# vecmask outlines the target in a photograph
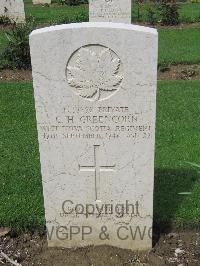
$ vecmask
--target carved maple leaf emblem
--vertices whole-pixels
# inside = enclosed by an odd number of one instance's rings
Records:
[[[100,53],[96,53],[88,48],[82,48],[78,51],[78,55],[76,60],[73,66],[69,64],[67,68],[67,72],[68,74],[67,78],[68,82],[72,87],[76,88],[78,94],[85,98],[91,98],[95,100],[100,99],[101,91],[105,91],[109,92],[117,90],[123,78],[119,73],[120,63],[121,65],[120,59],[113,56],[110,49],[104,47]]]

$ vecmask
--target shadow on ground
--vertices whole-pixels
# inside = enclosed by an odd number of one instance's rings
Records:
[[[155,169],[154,192],[154,244],[159,240],[160,234],[164,233],[168,233],[178,228],[182,230],[181,225],[185,226],[184,227],[192,225],[193,221],[189,221],[181,219],[180,214],[178,218],[177,216],[177,213],[185,198],[190,196],[185,196],[178,193],[187,192],[192,192],[195,183],[199,178],[199,173],[195,170],[185,168],[179,169],[171,169],[159,168]],[[183,223],[176,223],[177,219],[180,221]]]

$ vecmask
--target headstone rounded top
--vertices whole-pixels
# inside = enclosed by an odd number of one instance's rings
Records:
[[[129,24],[120,23],[102,22],[85,22],[83,23],[77,23],[65,24],[47,27],[35,30],[30,34],[30,37],[37,34],[41,34],[51,32],[62,30],[74,29],[89,28],[105,28],[120,29],[136,31],[140,32],[149,33],[153,34],[158,35],[158,33],[156,29],[154,28],[147,27]]]

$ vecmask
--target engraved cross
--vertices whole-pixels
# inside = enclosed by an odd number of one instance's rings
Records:
[[[99,161],[99,155],[100,145],[94,145],[94,165],[92,166],[80,166],[79,164],[79,170],[82,172],[86,172],[90,171],[94,172],[95,176],[95,199],[98,200],[100,199],[100,176],[102,172],[114,172],[115,166],[116,165],[108,166],[101,166]]]

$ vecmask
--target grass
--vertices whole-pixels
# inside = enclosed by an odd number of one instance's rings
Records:
[[[159,32],[159,64],[168,63],[200,63],[200,50],[199,46],[200,40],[200,28],[187,28],[185,29],[160,29]]]
[[[17,227],[32,223],[39,224],[44,223],[43,206],[39,160],[36,125],[32,89],[32,85],[29,83],[0,83],[0,103],[1,101],[0,114],[1,127],[0,148],[1,152],[0,159],[0,185],[1,189],[0,198],[0,223],[13,224]]]
[[[176,221],[184,220],[190,222],[199,222],[200,212],[200,175],[197,168],[193,167],[187,163],[187,161],[200,164],[200,119],[199,121],[200,107],[199,103],[200,97],[200,81],[161,81],[159,85],[157,107],[157,120],[156,143],[156,167],[155,190],[155,216],[166,220],[170,218]],[[177,195],[182,192],[192,192],[191,196]]]
[[[200,108],[199,102],[200,94],[200,81],[163,81],[159,83],[157,106],[156,156],[155,187],[155,216],[160,219],[190,222],[194,223],[199,221],[200,213],[200,177],[196,168],[186,163],[188,161],[200,164],[200,149],[199,134],[200,122],[199,118]],[[21,228],[27,225],[35,225],[44,224],[44,215],[39,158],[36,126],[33,96],[32,84],[26,82],[12,83],[0,82],[0,97],[1,101],[0,110],[1,129],[0,140],[1,155],[0,158],[0,185],[1,189],[0,198],[0,224],[5,225],[13,225]],[[190,196],[177,195],[181,192],[192,192]]]
[[[200,21],[200,3],[195,3],[191,4],[190,3],[186,4],[182,4],[179,12],[180,16],[180,20],[183,22],[189,22],[187,23],[194,22]]]
[[[51,7],[38,5],[28,5],[25,10],[26,14],[26,17],[34,17],[36,22],[36,23],[41,24],[45,23],[46,24],[53,24],[62,23],[62,21],[66,19],[71,20],[73,20],[75,16],[76,17],[83,16],[87,18],[88,16],[88,6],[86,5],[82,5],[74,7],[72,6],[64,6],[60,5]]]

